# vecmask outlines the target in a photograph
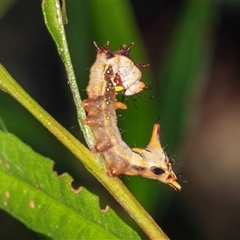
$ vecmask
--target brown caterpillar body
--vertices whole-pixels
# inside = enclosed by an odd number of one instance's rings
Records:
[[[128,47],[124,46],[114,53],[108,49],[109,43],[103,48],[98,47],[96,43],[94,43],[97,50],[97,58],[90,71],[90,80],[87,89],[88,99],[83,101],[83,105],[87,113],[87,117],[83,122],[90,126],[96,139],[95,151],[102,152],[106,160],[111,175],[116,176],[120,174],[133,175],[140,175],[147,178],[155,179],[168,184],[176,190],[180,190],[181,186],[177,182],[177,178],[172,169],[172,163],[162,148],[159,140],[160,130],[160,125],[155,123],[150,143],[143,149],[137,148],[131,149],[122,139],[117,124],[116,108],[126,108],[126,106],[122,103],[116,101],[116,91],[123,91],[125,95],[131,95],[139,92],[143,90],[145,85],[141,80],[141,68],[147,66],[147,64],[134,64],[129,56],[129,52],[133,44]]]

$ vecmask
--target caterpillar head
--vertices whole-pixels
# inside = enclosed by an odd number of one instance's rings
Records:
[[[141,156],[141,160],[138,160],[138,162],[132,162],[131,170],[129,175],[134,175],[138,174],[144,177],[158,180],[171,186],[176,190],[181,190],[181,187],[177,181],[177,178],[175,174],[172,169],[172,162],[165,152],[162,148],[160,142],[159,136],[160,132],[160,124],[154,124],[152,136],[150,141],[146,148],[142,149],[134,148],[133,151],[137,153]]]

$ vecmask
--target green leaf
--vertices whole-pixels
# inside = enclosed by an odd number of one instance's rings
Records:
[[[35,152],[12,134],[0,131],[0,207],[24,223],[30,228],[49,237],[56,239],[91,239],[95,238],[102,239],[139,239],[138,235],[123,222],[112,210],[107,207],[102,211],[99,206],[99,199],[84,188],[74,190],[71,186],[72,179],[69,175],[65,174],[58,176],[53,171],[53,162],[49,159],[42,156]]]

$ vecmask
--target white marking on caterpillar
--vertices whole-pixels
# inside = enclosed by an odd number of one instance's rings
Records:
[[[95,151],[102,152],[106,160],[111,175],[116,176],[121,174],[132,175],[140,175],[144,177],[158,180],[169,185],[175,189],[180,191],[181,187],[177,182],[177,178],[172,169],[172,162],[164,151],[161,146],[159,137],[160,133],[160,125],[155,123],[151,139],[148,145],[144,148],[135,148],[131,149],[122,139],[117,124],[116,108],[126,109],[125,104],[116,101],[116,91],[123,90],[125,95],[131,95],[140,92],[144,89],[145,85],[141,80],[141,73],[140,68],[148,65],[146,64],[136,66],[131,60],[129,56],[129,52],[133,44],[128,47],[124,46],[114,53],[108,49],[109,44],[108,41],[104,48],[100,48],[95,42],[94,44],[97,50],[97,55],[96,60],[90,71],[90,79],[87,88],[88,99],[83,101],[83,105],[87,113],[87,117],[83,122],[90,126],[96,139]]]

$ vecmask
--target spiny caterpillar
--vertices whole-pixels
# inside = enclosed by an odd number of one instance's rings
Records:
[[[130,58],[129,53],[133,43],[127,47],[123,46],[118,50],[114,52],[109,50],[109,42],[102,48],[95,43],[94,44],[97,51],[97,56],[95,61],[90,70],[90,79],[86,90],[88,95],[87,99],[83,101],[83,105],[87,113],[87,117],[83,123],[89,125],[96,139],[95,151],[102,152],[107,163],[109,172],[113,177],[121,174],[132,175],[140,175],[144,177],[158,180],[171,186],[176,190],[180,190],[181,186],[177,183],[177,178],[172,169],[172,161],[161,147],[160,140],[160,124],[154,124],[151,140],[145,148],[135,148],[131,149],[122,139],[117,124],[116,108],[126,109],[125,103],[117,102],[116,96],[116,92],[121,91],[126,95],[132,95],[142,91],[146,85],[141,80],[142,74],[140,70],[148,64],[135,64]]]

